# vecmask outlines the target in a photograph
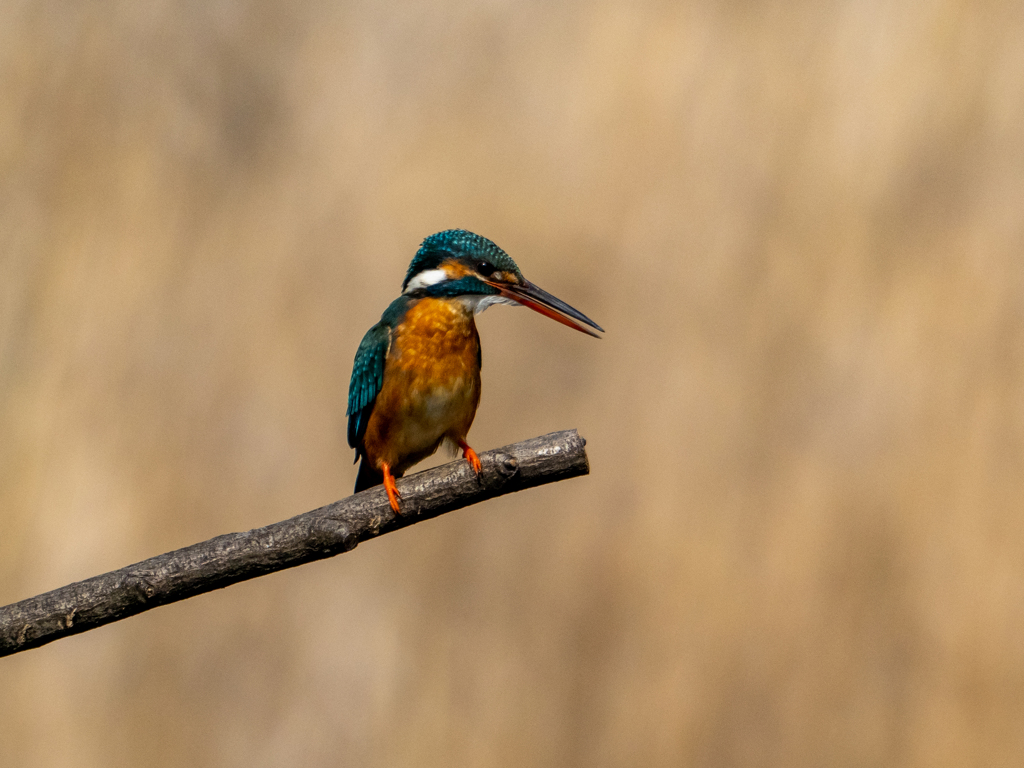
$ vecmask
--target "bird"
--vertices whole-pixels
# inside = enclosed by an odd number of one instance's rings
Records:
[[[482,469],[479,457],[466,441],[480,401],[482,355],[475,315],[496,304],[522,305],[595,338],[605,331],[587,316],[528,281],[511,257],[491,240],[466,230],[450,229],[426,237],[411,262],[402,284],[402,293],[384,311],[379,322],[366,332],[355,355],[347,402],[348,442],[360,462],[354,492],[383,484],[392,510],[400,516],[400,496],[395,481],[412,466],[433,454],[445,440],[468,461],[478,476]]]

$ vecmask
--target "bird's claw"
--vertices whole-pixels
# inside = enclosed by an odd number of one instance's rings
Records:
[[[482,471],[482,465],[478,456],[474,450],[466,443],[460,440],[458,443],[463,452],[463,456],[470,464],[477,475],[480,475]]]
[[[389,466],[385,463],[382,468],[384,476],[384,480],[383,484],[388,497],[391,508],[396,515],[401,515],[399,504],[399,500],[401,497],[396,485],[395,479],[391,473]]]

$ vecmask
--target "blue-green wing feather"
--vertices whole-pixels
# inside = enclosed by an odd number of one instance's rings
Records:
[[[416,300],[404,295],[394,300],[383,313],[381,321],[367,332],[362,340],[356,353],[350,385],[347,414],[349,418],[348,431],[348,442],[358,453],[377,397],[383,385],[385,363],[390,347],[392,330],[400,323],[409,307]]]
[[[351,447],[359,449],[376,399],[382,387],[386,359],[390,343],[391,326],[383,320],[365,334],[356,353],[350,384],[347,413],[348,419],[348,442]]]

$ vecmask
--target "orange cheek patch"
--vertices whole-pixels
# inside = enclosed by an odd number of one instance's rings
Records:
[[[456,280],[474,273],[463,264],[455,260],[446,260],[440,264],[440,268],[447,274],[450,279]]]

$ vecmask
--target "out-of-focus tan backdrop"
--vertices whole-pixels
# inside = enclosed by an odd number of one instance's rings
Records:
[[[344,437],[346,388],[355,346],[392,298],[422,237],[460,226],[494,238],[534,281],[591,315],[609,331],[597,342],[525,310],[493,309],[481,318],[485,395],[470,439],[479,450],[574,426],[589,440],[592,476],[508,497],[371,542],[342,557],[240,585],[0,661],[0,766],[1020,766],[1024,753],[1024,20],[1019,2],[510,2],[11,2],[0,28],[0,600],[4,604],[222,533],[268,524],[348,495],[355,473]]]

